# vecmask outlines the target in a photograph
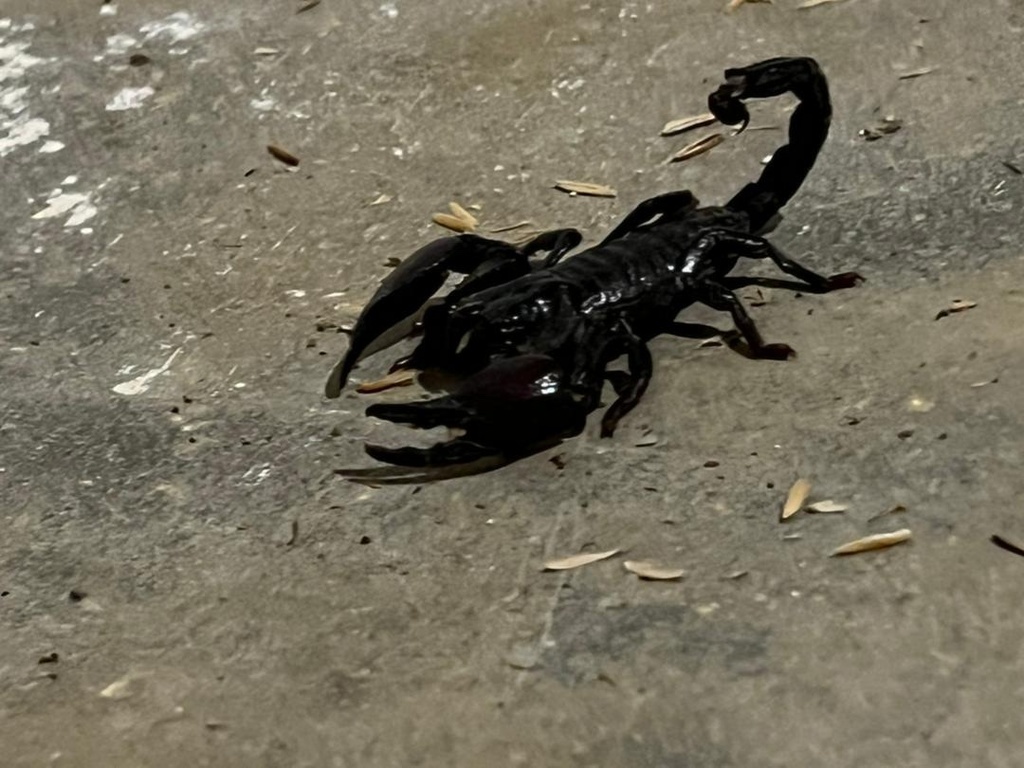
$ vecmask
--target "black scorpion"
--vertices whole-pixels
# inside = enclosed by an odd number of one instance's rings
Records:
[[[601,436],[611,436],[619,420],[636,405],[650,382],[653,361],[646,342],[662,333],[689,335],[695,325],[676,322],[677,313],[696,302],[729,313],[751,357],[784,360],[795,354],[787,344],[766,343],[733,289],[746,285],[777,283],[815,294],[854,286],[863,278],[852,272],[824,277],[791,260],[761,236],[778,225],[780,208],[790,200],[807,176],[829,132],[831,109],[827,80],[812,58],[776,58],[725,71],[725,82],[708,98],[709,110],[723,124],[746,127],[750,117],[743,101],[793,93],[799,102],[791,117],[787,143],[775,152],[759,177],[722,206],[700,207],[691,191],[673,191],[641,202],[598,245],[562,260],[583,238],[575,228],[546,232],[520,247],[470,234],[440,239],[421,248],[388,276],[363,311],[352,331],[349,349],[328,380],[326,396],[337,397],[358,360],[408,334],[418,322],[423,336],[415,350],[392,369],[438,370],[458,380],[449,395],[417,403],[370,405],[367,415],[420,428],[444,426],[460,429],[461,437],[428,448],[364,446],[371,457],[400,467],[338,471],[350,478],[386,482],[406,482],[490,470],[582,433],[588,414],[600,407],[604,381],[610,381],[617,397],[601,418]],[[741,258],[768,259],[799,283],[728,275]],[[430,300],[452,272],[468,276],[443,299]],[[625,355],[629,371],[606,371],[608,363]]]

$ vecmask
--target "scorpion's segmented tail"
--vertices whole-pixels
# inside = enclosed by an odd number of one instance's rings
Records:
[[[769,98],[791,91],[800,101],[791,118],[789,126],[789,141],[775,152],[758,180],[747,185],[725,205],[731,209],[749,214],[753,233],[764,229],[797,191],[811,169],[828,134],[831,118],[831,105],[827,81],[817,62],[809,57],[790,58],[781,57],[770,59],[747,67],[725,70],[726,81],[708,99],[710,111],[722,122],[728,125],[742,124],[741,130],[746,127],[750,115],[741,100],[753,98]]]

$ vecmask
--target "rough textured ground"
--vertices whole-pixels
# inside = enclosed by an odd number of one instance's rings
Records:
[[[805,766],[1016,767],[1024,750],[1024,626],[1019,608],[1024,561],[989,544],[992,532],[1024,542],[1020,505],[1024,423],[1024,247],[1019,236],[1024,180],[1003,162],[1022,164],[1024,6],[1017,0],[852,0],[801,11],[789,0],[723,13],[719,1],[329,1],[296,16],[297,2],[145,1],[102,15],[99,0],[5,0],[0,13],[0,374],[0,742],[5,766]],[[364,489],[333,477],[333,468],[364,464],[363,438],[396,438],[360,415],[366,398],[321,399],[322,383],[346,338],[317,324],[350,322],[394,258],[439,234],[428,218],[452,199],[481,205],[485,224],[579,225],[594,239],[643,196],[688,186],[709,202],[726,199],[782,139],[778,131],[751,132],[682,167],[661,164],[682,142],[656,136],[664,120],[698,112],[723,68],[789,52],[818,56],[831,78],[837,119],[822,158],[773,239],[820,272],[859,269],[869,281],[857,290],[817,298],[774,292],[754,312],[767,336],[798,348],[798,361],[767,364],[673,338],[655,342],[656,381],[611,442],[590,433],[550,452],[493,474],[419,488]],[[610,546],[688,570],[682,583],[640,583],[613,560],[570,573],[541,573],[545,557]],[[848,513],[776,520],[784,490],[800,475],[813,480],[815,496],[850,503]],[[846,539],[907,526],[914,541],[886,552],[832,560],[825,555]],[[549,189],[554,178],[612,183],[617,200],[573,199]],[[868,144],[857,133],[892,113],[904,130]],[[154,89],[134,110],[105,108],[124,87]],[[787,101],[757,107],[754,124],[782,125]],[[272,141],[302,159],[292,172],[265,153]],[[958,297],[978,307],[937,321],[935,313]],[[387,366],[382,356],[358,372],[369,379]],[[897,75],[927,65],[937,69],[914,80]],[[652,429],[657,445],[634,445]]]

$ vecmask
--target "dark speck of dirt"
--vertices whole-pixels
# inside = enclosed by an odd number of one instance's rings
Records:
[[[907,439],[913,436],[915,430],[911,429],[905,429],[897,433],[897,437],[900,439]]]
[[[372,541],[371,537],[367,535],[363,535],[358,542],[362,545],[367,545],[373,542]]]
[[[68,595],[70,601],[75,602],[80,602],[87,597],[87,593],[83,590],[77,589],[71,589]]]
[[[52,652],[39,658],[38,663],[40,665],[56,663],[59,661],[59,654],[56,652]]]
[[[706,460],[703,465],[706,468],[714,468],[720,466],[720,462],[716,460]]]

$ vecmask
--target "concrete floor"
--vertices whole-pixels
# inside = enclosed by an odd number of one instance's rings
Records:
[[[1024,262],[1020,231],[1024,156],[1024,8],[1018,0],[852,0],[798,11],[795,0],[745,6],[726,16],[721,2],[328,0],[298,15],[295,2],[5,0],[0,13],[0,371],[5,391],[0,406],[0,742],[4,766],[826,766],[1019,767],[1024,753],[1023,560],[989,544],[993,532],[1023,542]],[[817,56],[830,76],[836,115],[824,155],[772,239],[821,273],[857,268],[869,281],[858,289],[817,298],[772,291],[754,312],[767,337],[798,348],[796,362],[764,363],[671,337],[655,341],[655,383],[612,441],[588,434],[493,474],[419,487],[368,489],[336,478],[334,468],[368,465],[363,440],[406,437],[364,418],[365,396],[324,401],[321,387],[346,338],[323,324],[349,324],[395,258],[442,233],[428,219],[452,200],[480,205],[485,225],[579,226],[594,240],[641,198],[685,186],[710,203],[728,198],[783,138],[779,131],[750,132],[681,167],[661,162],[686,141],[657,136],[664,121],[698,112],[725,68],[788,52]],[[614,547],[687,570],[681,583],[639,582],[612,559],[574,572],[541,573],[545,557]],[[801,475],[850,510],[777,521],[784,490]],[[910,544],[844,559],[826,557],[840,542],[902,526],[914,531]],[[571,198],[549,188],[560,177],[612,184],[618,199]],[[892,113],[902,131],[868,143],[857,132]],[[788,100],[758,105],[754,125],[783,125]],[[266,154],[273,141],[302,159],[294,172]],[[959,297],[978,306],[936,321],[935,313]],[[395,354],[372,358],[356,378],[377,377]],[[897,75],[927,66],[935,71],[903,81]]]

